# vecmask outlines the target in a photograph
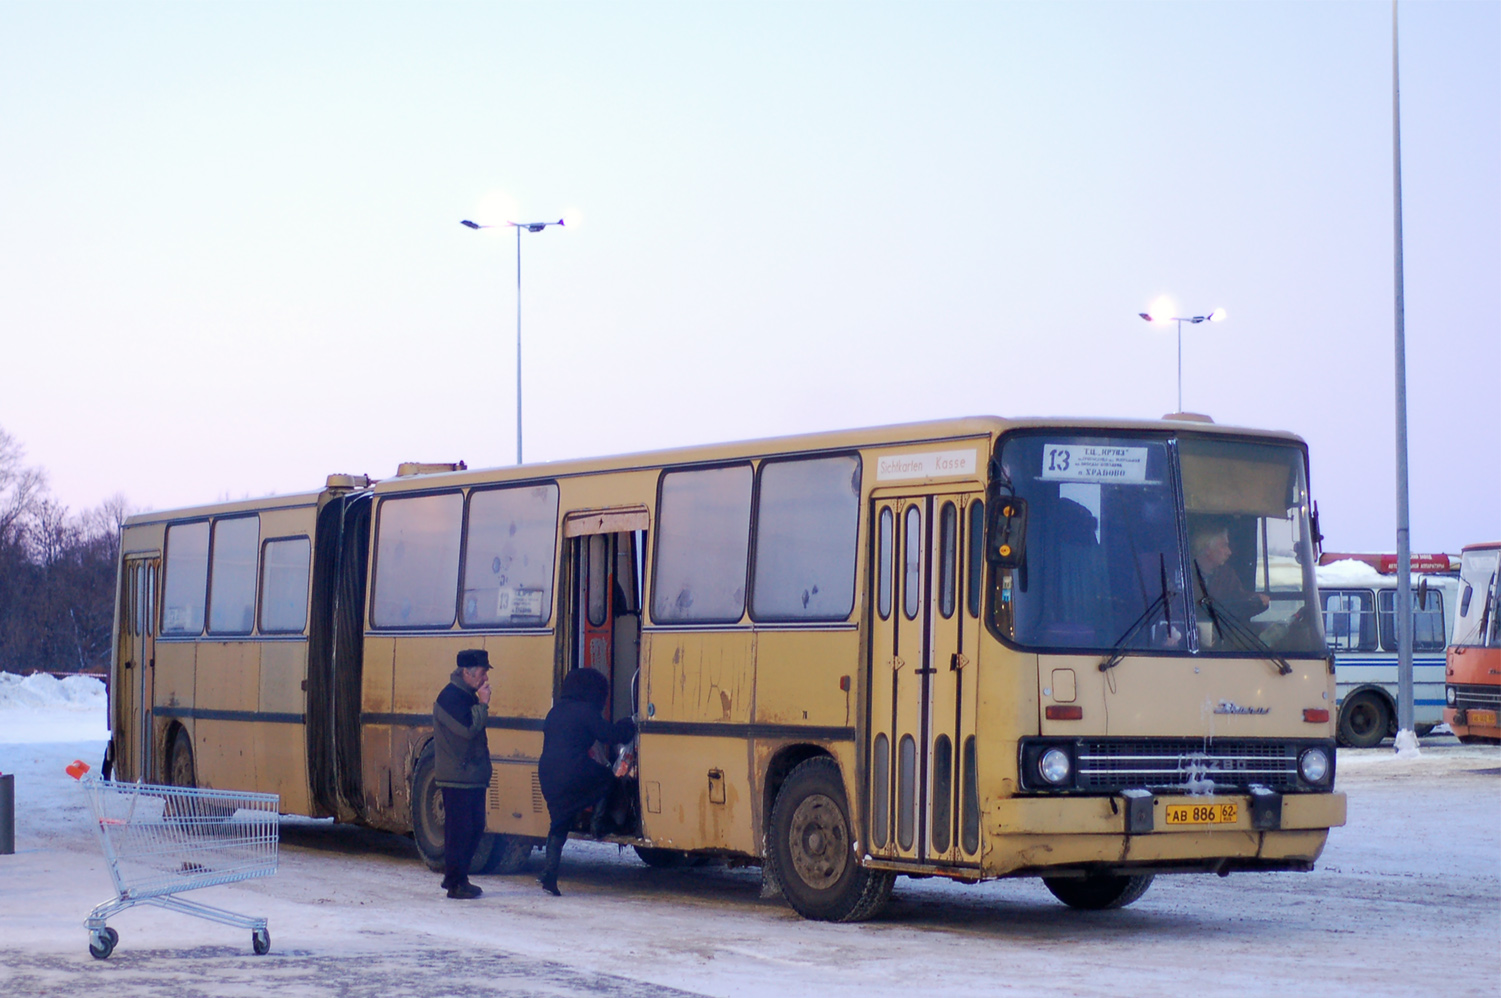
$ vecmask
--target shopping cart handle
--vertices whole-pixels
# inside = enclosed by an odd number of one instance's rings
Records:
[[[65,772],[76,780],[80,780],[91,768],[88,764],[81,760],[76,760],[65,768]]]

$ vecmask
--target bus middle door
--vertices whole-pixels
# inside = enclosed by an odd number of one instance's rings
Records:
[[[869,827],[873,855],[932,863],[958,862],[957,803],[961,772],[959,747],[964,734],[973,734],[975,690],[973,661],[978,640],[978,621],[961,606],[961,564],[968,545],[964,543],[965,507],[979,496],[941,494],[876,499],[876,538],[871,680]]]

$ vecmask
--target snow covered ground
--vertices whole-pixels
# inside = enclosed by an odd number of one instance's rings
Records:
[[[255,958],[247,932],[141,906],[115,918],[120,946],[107,962],[89,958],[81,919],[112,891],[81,791],[62,769],[75,757],[97,766],[105,738],[102,694],[31,677],[27,696],[0,681],[0,772],[16,774],[17,854],[0,857],[0,995],[239,996],[624,995],[825,996],[1015,995],[1115,996],[1157,994],[1232,995],[1496,995],[1501,965],[1501,749],[1459,746],[1452,737],[1425,738],[1419,759],[1395,759],[1390,749],[1340,751],[1339,783],[1350,799],[1350,824],[1334,832],[1317,872],[1306,874],[1159,877],[1143,899],[1121,912],[1081,913],[1059,906],[1036,880],[970,886],[899,879],[892,905],[874,922],[844,926],[804,922],[779,902],[760,899],[754,870],[653,871],[612,846],[572,843],[565,854],[563,899],[543,895],[531,875],[475,878],[487,892],[477,902],[448,901],[405,838],[307,820],[283,821],[280,871],[275,877],[192,893],[194,899],[270,919],[273,951]]]

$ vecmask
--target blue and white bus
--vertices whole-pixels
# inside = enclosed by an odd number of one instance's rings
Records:
[[[1316,575],[1328,647],[1335,657],[1338,714],[1337,739],[1342,746],[1370,748],[1396,733],[1398,677],[1398,661],[1395,613],[1398,577],[1379,571],[1365,560],[1347,559],[1317,566]],[[1458,580],[1451,574],[1414,574],[1412,578],[1413,621],[1414,727],[1421,736],[1443,721],[1445,652],[1452,633]]]

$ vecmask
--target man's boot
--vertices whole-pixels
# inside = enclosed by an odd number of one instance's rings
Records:
[[[539,882],[544,889],[554,896],[562,896],[557,884],[557,876],[559,871],[563,846],[566,841],[566,834],[549,836],[546,842],[545,851],[546,860],[543,872],[539,878]]]

